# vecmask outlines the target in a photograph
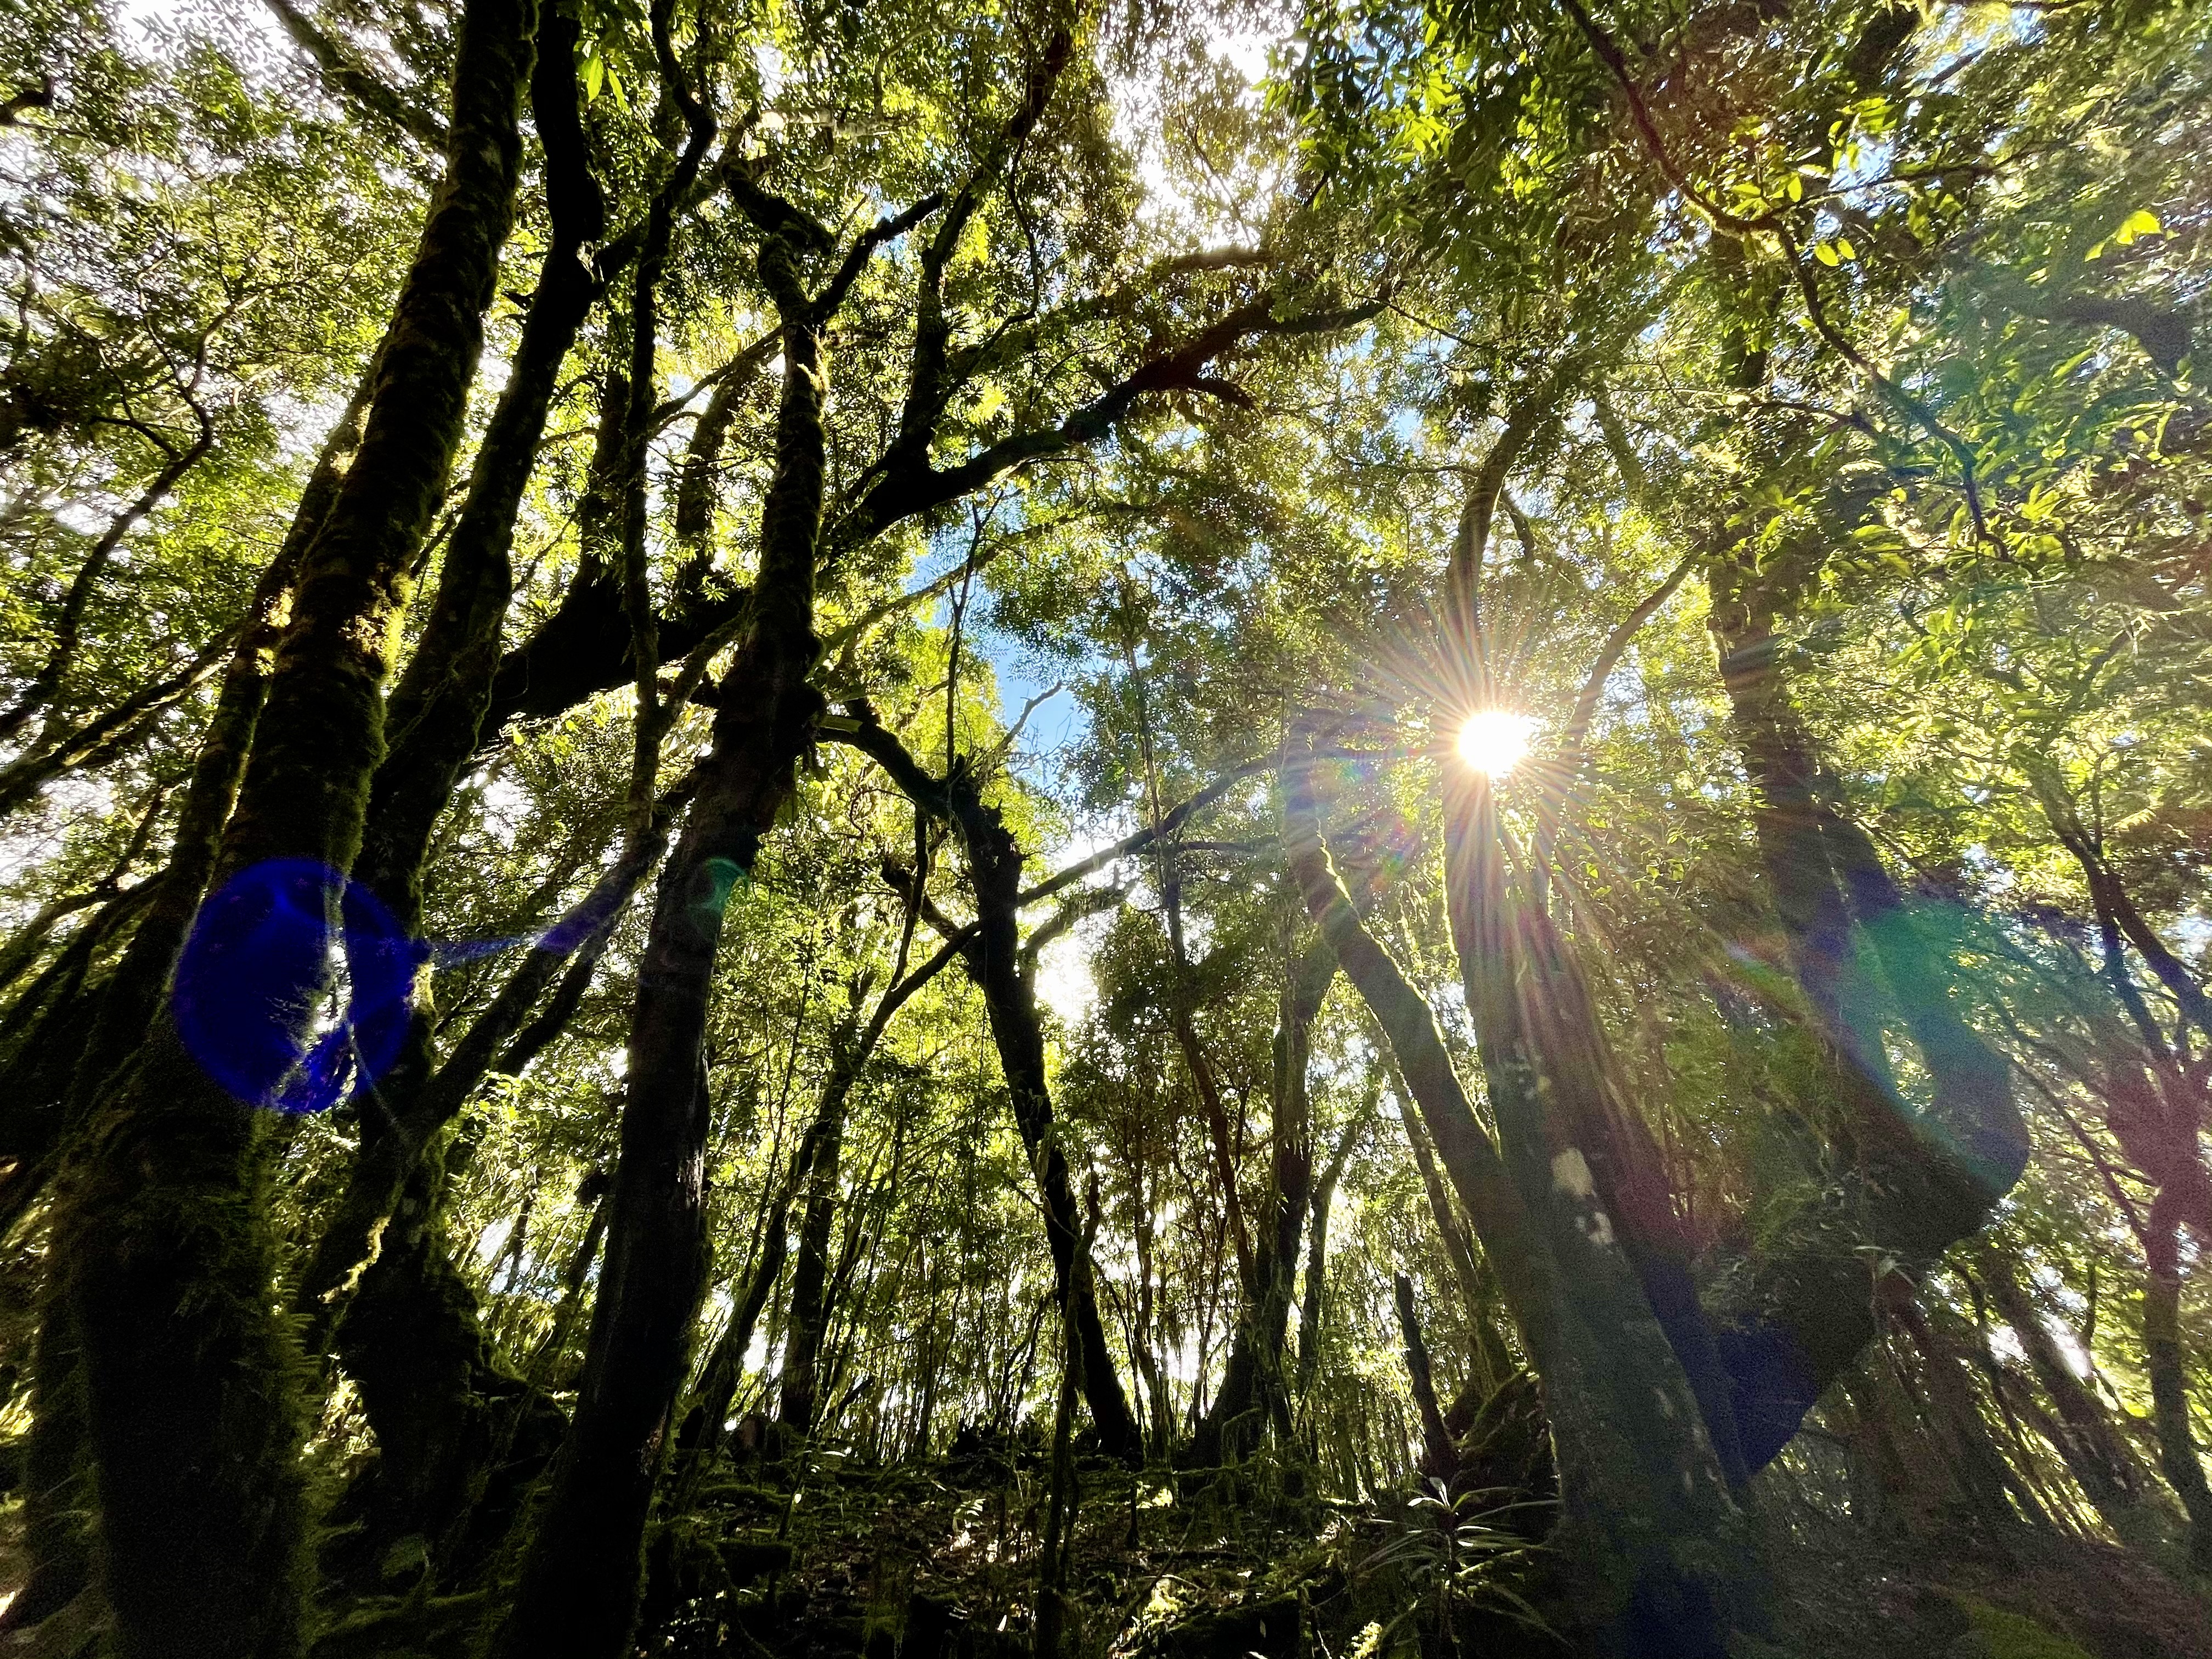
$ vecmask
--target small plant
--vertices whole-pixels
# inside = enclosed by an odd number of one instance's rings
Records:
[[[1537,1633],[1560,1639],[1515,1584],[1540,1547],[1509,1528],[1504,1517],[1529,1504],[1504,1488],[1481,1488],[1455,1493],[1444,1481],[1429,1479],[1412,1495],[1406,1510],[1386,1523],[1391,1534],[1359,1564],[1362,1572],[1392,1567],[1419,1589],[1421,1601],[1432,1599],[1437,1627],[1456,1651],[1458,1615],[1477,1608],[1504,1616]]]

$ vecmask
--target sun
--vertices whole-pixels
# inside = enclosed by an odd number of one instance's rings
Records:
[[[1485,709],[1471,714],[1460,728],[1455,744],[1462,758],[1471,769],[1493,777],[1505,775],[1527,753],[1534,723],[1531,717],[1498,709]]]

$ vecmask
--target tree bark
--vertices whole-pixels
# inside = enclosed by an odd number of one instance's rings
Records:
[[[117,1650],[133,1659],[175,1655],[292,1656],[301,1644],[300,1422],[291,1334],[275,1315],[261,1121],[195,1065],[164,1018],[99,1104],[56,1231],[55,1254],[81,1337],[105,1587],[114,1612]],[[370,777],[381,748],[382,687],[410,565],[444,486],[461,429],[520,167],[519,102],[531,63],[535,12],[528,0],[471,0],[461,23],[447,167],[382,352],[362,447],[307,558],[213,880],[274,858],[307,859],[343,871],[360,845]]]
[[[2070,1473],[2114,1535],[2131,1549],[2154,1549],[2172,1535],[2169,1518],[2154,1502],[2147,1474],[2112,1422],[2106,1408],[2067,1364],[2042,1313],[2022,1286],[2007,1255],[1994,1244],[1986,1244],[1975,1254],[1975,1266],[2000,1314],[2015,1333],[2036,1376],[2057,1410],[2054,1439]]]
[[[1553,1144],[1510,979],[1470,972],[1470,994],[1503,1149],[1490,1143],[1455,1077],[1428,1005],[1359,921],[1320,840],[1308,769],[1294,753],[1285,777],[1285,837],[1293,873],[1346,974],[1377,1018],[1490,1261],[1540,1376],[1558,1450],[1563,1507],[1561,1546],[1584,1571],[1591,1626],[1629,1644],[1717,1651],[1730,1619],[1757,1586],[1744,1518],[1733,1501],[1687,1379],[1645,1300],[1578,1146]],[[1458,916],[1463,961],[1486,966],[1514,960],[1495,933],[1504,919],[1488,905]],[[1467,828],[1471,837],[1494,834],[1494,825],[1478,822]],[[1455,893],[1469,891],[1465,870],[1454,872]]]
[[[575,19],[557,9],[547,13],[530,86],[532,112],[547,160],[545,194],[553,230],[508,374],[474,458],[466,496],[445,550],[438,588],[418,642],[386,707],[386,750],[372,784],[368,823],[354,874],[389,906],[403,931],[415,931],[422,908],[422,878],[433,831],[477,745],[501,656],[501,633],[513,586],[510,552],[516,515],[533,468],[561,370],[605,278],[584,256],[606,229],[604,202],[589,166],[579,113],[574,56],[579,30]]]
[[[1195,1466],[1213,1466],[1242,1453],[1255,1437],[1240,1423],[1254,1425],[1256,1413],[1267,1412],[1287,1437],[1289,1414],[1282,1359],[1297,1267],[1298,1249],[1314,1183],[1314,1153],[1308,1078],[1311,1027],[1337,970],[1335,956],[1326,939],[1317,939],[1292,960],[1279,1000],[1279,1021],[1273,1044],[1273,1142],[1269,1184],[1258,1215],[1253,1262],[1222,1382],[1193,1437],[1188,1456]]]
[[[798,270],[806,232],[779,223],[764,228],[762,273],[782,316],[785,368],[777,428],[775,473],[763,510],[762,554],[746,627],[720,685],[713,746],[698,769],[698,794],[661,880],[633,1009],[620,1155],[610,1202],[608,1244],[578,1406],[555,1471],[513,1608],[494,1649],[515,1659],[558,1649],[586,1659],[617,1659],[637,1616],[643,1531],[669,1413],[685,1373],[689,1336],[706,1273],[702,1176],[708,1117],[702,1042],[714,960],[731,890],[749,876],[760,843],[795,784],[795,766],[821,702],[806,681],[817,650],[811,620],[824,471],[825,319],[802,293]]]

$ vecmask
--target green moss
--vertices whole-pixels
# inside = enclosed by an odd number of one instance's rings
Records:
[[[1737,1632],[1730,1635],[1727,1652],[1729,1659],[1801,1659],[1800,1656],[1794,1651],[1763,1639]]]
[[[2095,1659],[2091,1654],[2070,1638],[2051,1631],[2030,1618],[1963,1595],[1954,1599],[1972,1620],[1974,1631],[1984,1639],[1990,1659]]]

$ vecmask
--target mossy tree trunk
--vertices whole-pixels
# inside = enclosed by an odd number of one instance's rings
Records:
[[[1543,1386],[1558,1451],[1563,1511],[1560,1544],[1583,1569],[1593,1631],[1635,1651],[1718,1650],[1729,1616],[1757,1582],[1747,1553],[1746,1521],[1731,1497],[1688,1382],[1642,1291],[1578,1146],[1556,1143],[1510,978],[1487,971],[1468,975],[1492,1109],[1501,1133],[1494,1145],[1469,1105],[1425,1000],[1359,920],[1321,841],[1309,775],[1295,739],[1285,781],[1285,836],[1293,873],[1346,975],[1376,1017],[1493,1268]],[[1510,966],[1517,955],[1494,935],[1504,919],[1492,904],[1459,917],[1467,961]],[[1469,836],[1495,833],[1478,800]]]
[[[761,275],[781,315],[784,374],[777,420],[775,472],[763,510],[759,568],[743,634],[720,683],[712,748],[698,769],[697,794],[660,882],[633,1009],[619,1158],[610,1200],[608,1240],[580,1398],[496,1651],[516,1658],[555,1650],[612,1659],[624,1650],[638,1611],[643,1531],[671,1413],[686,1370],[691,1328],[707,1272],[702,1177],[708,1119],[703,1045],[713,970],[727,903],[795,783],[795,767],[822,702],[807,681],[817,652],[813,629],[815,568],[823,489],[827,307],[805,294],[800,261],[827,248],[820,228],[787,206],[780,216],[755,201],[763,236]]]
[[[1562,1350],[1545,1377],[1547,1410],[1555,1425],[1567,1537],[1623,1600],[1616,1613],[1632,1650],[1717,1646],[1737,1609],[1758,1600],[1747,1519],[1729,1493],[1729,1476],[1740,1464],[1726,1384],[1686,1271],[1671,1246],[1672,1212],[1663,1188],[1654,1191],[1604,1070],[1601,1030],[1565,956],[1505,875],[1504,832],[1488,781],[1479,776],[1447,791],[1449,916],[1502,1158],[1532,1220],[1542,1231],[1570,1296],[1561,1310]]]
[[[299,1292],[316,1350],[334,1340],[380,1440],[376,1534],[420,1534],[434,1547],[452,1534],[489,1475],[489,1461],[507,1452],[544,1455],[550,1402],[518,1408],[521,1383],[484,1341],[475,1292],[451,1263],[443,1237],[444,1161],[432,1144],[481,1075],[432,1074],[433,1012],[425,975],[398,1060],[358,1101],[360,1137],[345,1190]],[[558,11],[546,17],[531,88],[553,232],[510,370],[479,447],[421,638],[386,706],[387,750],[372,783],[368,828],[355,872],[410,937],[422,930],[424,868],[434,828],[477,748],[497,666],[512,584],[511,537],[564,361],[618,253],[590,264],[584,254],[605,234],[605,203],[589,167],[574,68],[577,21]],[[559,953],[540,949],[522,975],[542,988]],[[364,1327],[349,1329],[349,1299],[358,1285]],[[512,1446],[506,1427],[519,1418],[526,1430]]]
[[[102,1581],[115,1615],[115,1646],[126,1656],[289,1656],[301,1643],[299,1365],[288,1327],[275,1315],[261,1115],[202,1073],[165,1018],[102,1095],[68,1180],[54,1245],[82,1346]],[[382,686],[410,567],[459,445],[501,248],[510,226],[520,155],[518,111],[532,59],[536,9],[526,0],[471,0],[460,27],[447,169],[386,337],[361,447],[306,558],[238,797],[210,881],[274,858],[306,858],[343,871],[360,847],[370,778],[382,750]]]
[[[1218,1463],[1249,1447],[1262,1413],[1271,1417],[1287,1438],[1289,1415],[1284,1352],[1306,1217],[1314,1188],[1315,1159],[1308,1076],[1311,1028],[1336,973],[1336,957],[1325,939],[1318,939],[1290,960],[1272,1050],[1273,1124],[1269,1182],[1257,1214],[1253,1266],[1221,1384],[1193,1437],[1188,1455],[1200,1467]]]
[[[354,874],[388,907],[402,933],[419,933],[423,905],[422,876],[434,830],[476,748],[497,665],[512,581],[510,550],[514,523],[533,465],[561,368],[602,283],[580,255],[605,228],[601,195],[586,162],[573,61],[578,24],[557,11],[548,15],[532,86],[533,112],[548,161],[546,193],[554,230],[510,372],[480,446],[421,638],[386,708],[387,748],[372,783],[367,830]],[[431,1067],[430,1012],[426,980],[400,1060],[358,1103],[362,1141],[349,1186],[380,1185],[388,1205],[436,1125],[423,1125],[413,1108]],[[333,1320],[329,1297],[361,1272],[363,1259],[337,1259],[322,1251],[305,1294]]]
[[[284,540],[255,588],[202,739],[165,865],[137,899],[138,921],[111,972],[94,987],[75,990],[40,1023],[19,1062],[6,1073],[15,1169],[0,1191],[1,1224],[9,1224],[42,1188],[64,1147],[69,1121],[96,1098],[100,1085],[157,1018],[168,976],[211,873],[267,690],[274,649],[283,630],[300,561],[327,515],[358,444],[374,376],[373,365],[322,444]],[[0,1628],[23,1628],[58,1609],[91,1580],[90,1486],[86,1471],[82,1388],[73,1320],[58,1301],[46,1311],[40,1334],[29,1466],[33,1579],[0,1620]],[[94,936],[89,923],[80,936],[88,945]]]

